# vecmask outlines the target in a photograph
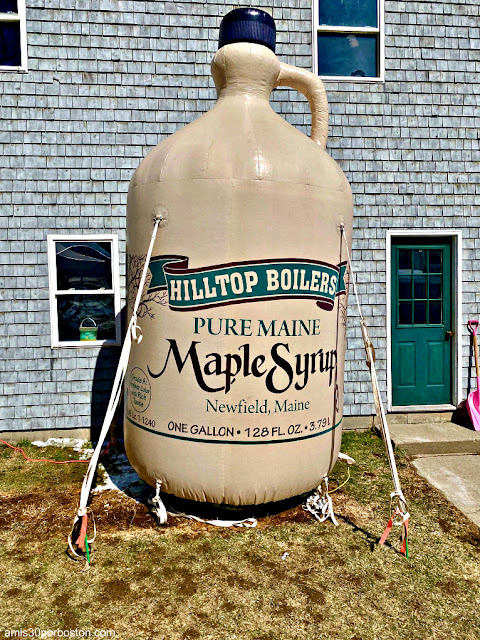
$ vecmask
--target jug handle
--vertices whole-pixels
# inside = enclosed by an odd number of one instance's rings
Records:
[[[311,139],[319,145],[322,149],[326,148],[328,133],[328,102],[325,89],[322,80],[314,74],[304,69],[283,63],[281,63],[281,68],[274,87],[285,86],[295,89],[304,95],[307,99],[309,103],[312,118],[311,135]]]

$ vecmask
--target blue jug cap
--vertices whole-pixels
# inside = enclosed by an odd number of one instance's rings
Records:
[[[228,44],[239,42],[250,42],[265,45],[275,53],[276,34],[276,30],[273,18],[267,13],[259,9],[251,8],[239,8],[233,10],[226,14],[222,20],[220,27],[218,49]]]

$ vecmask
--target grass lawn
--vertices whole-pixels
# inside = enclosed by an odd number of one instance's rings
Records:
[[[411,515],[409,560],[398,553],[398,528],[390,535],[391,544],[382,549],[376,544],[388,520],[388,504],[391,485],[388,464],[380,438],[370,433],[345,433],[342,450],[357,459],[350,481],[332,496],[339,524],[336,529],[330,521],[321,525],[299,507],[260,520],[257,529],[222,529],[189,521],[170,519],[167,525],[158,528],[144,506],[122,494],[108,491],[95,496],[92,503],[99,531],[89,572],[66,556],[66,539],[77,505],[85,464],[57,465],[26,462],[19,453],[0,446],[0,569],[3,585],[3,604],[0,619],[0,633],[15,629],[92,630],[114,630],[120,640],[193,640],[318,640],[322,638],[348,640],[480,639],[480,530],[415,473],[407,459],[397,452],[399,472]],[[24,445],[28,456],[67,459],[72,451]],[[338,463],[332,475],[341,482],[346,476],[346,464]]]

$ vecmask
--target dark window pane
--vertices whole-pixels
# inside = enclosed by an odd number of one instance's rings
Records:
[[[442,273],[442,250],[429,250],[429,269],[430,273]]]
[[[410,272],[412,267],[411,262],[412,254],[411,250],[405,249],[399,249],[399,270],[403,272],[403,273]]]
[[[427,297],[426,276],[414,276],[414,298],[419,299],[426,299]]]
[[[414,324],[427,324],[427,305],[426,301],[414,301]]]
[[[0,22],[0,65],[5,66],[21,66],[20,30],[19,22]]]
[[[399,324],[405,324],[409,325],[412,324],[412,302],[399,302]]]
[[[408,299],[412,297],[412,287],[411,289],[412,281],[412,276],[399,275],[399,298],[404,299]]]
[[[423,273],[427,273],[427,267],[426,260],[427,252],[421,249],[419,250],[413,250],[413,263],[414,273],[420,274]]]
[[[0,0],[0,13],[18,13],[18,9],[17,0]]]
[[[83,320],[90,318],[94,320],[98,328],[97,337],[98,340],[110,339],[115,340],[115,328],[114,299],[113,295],[88,295],[81,294],[77,295],[62,295],[57,297],[58,311],[58,323],[59,337],[60,341],[80,341],[80,333],[79,328]],[[86,327],[92,326],[93,323],[87,321],[83,324]]]
[[[429,299],[438,299],[442,297],[442,275],[429,275]]]
[[[429,301],[429,324],[442,324],[442,301]]]
[[[377,76],[377,35],[343,34],[336,34],[318,33],[318,67],[319,75],[373,77]]]
[[[57,289],[61,290],[76,289],[85,290],[112,289],[111,258],[111,242],[88,242],[74,241],[72,242],[56,242]]]
[[[373,27],[377,27],[377,4],[376,0],[319,0],[319,24],[331,26],[356,26],[363,27],[368,26]]]

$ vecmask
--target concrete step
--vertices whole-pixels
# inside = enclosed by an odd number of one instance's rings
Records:
[[[392,422],[389,415],[387,419],[391,437],[395,445],[401,447],[410,456],[462,454],[480,454],[480,432],[448,422],[409,423],[405,424]]]
[[[452,410],[437,412],[421,412],[417,413],[413,412],[403,413],[397,413],[393,412],[388,414],[388,424],[415,424],[420,423],[424,424],[429,423],[450,422],[452,418]]]
[[[389,413],[387,417],[389,424],[407,424],[449,422],[452,418],[452,410],[438,412],[421,412],[417,413],[413,412],[403,413]],[[345,430],[362,430],[371,429],[377,421],[376,416],[372,415],[365,415],[363,416],[344,416],[342,428]]]

